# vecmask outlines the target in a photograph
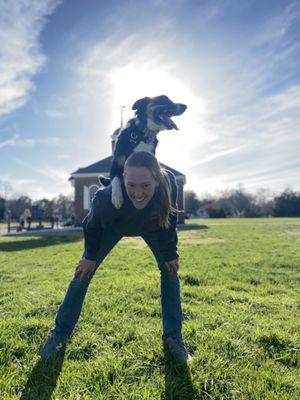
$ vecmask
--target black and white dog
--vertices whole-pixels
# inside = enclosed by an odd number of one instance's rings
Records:
[[[167,130],[178,129],[176,125],[170,117],[180,115],[186,110],[187,106],[183,104],[173,102],[165,95],[153,97],[147,97],[137,100],[132,107],[132,110],[135,110],[135,118],[131,119],[123,129],[120,129],[117,137],[110,174],[110,179],[99,176],[100,182],[105,186],[112,183],[112,202],[116,208],[120,208],[123,203],[123,199],[120,180],[123,173],[123,168],[126,160],[133,151],[146,151],[154,154],[158,143],[157,134],[163,130]]]

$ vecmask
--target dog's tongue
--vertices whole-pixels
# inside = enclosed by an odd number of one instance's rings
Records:
[[[173,122],[171,118],[165,114],[160,114],[160,117],[166,124],[170,129],[174,129],[178,130],[178,129],[177,125]]]

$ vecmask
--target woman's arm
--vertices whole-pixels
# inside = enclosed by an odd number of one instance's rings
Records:
[[[103,230],[102,215],[103,202],[101,202],[102,192],[100,189],[96,194],[93,200],[91,209],[87,215],[84,219],[82,223],[84,235],[85,244],[85,251],[84,258],[88,260],[95,260],[100,247],[100,241],[102,234]]]

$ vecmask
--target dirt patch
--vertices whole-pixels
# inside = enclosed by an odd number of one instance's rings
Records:
[[[186,232],[180,232],[179,238],[179,242],[183,244],[195,245],[199,244],[206,245],[220,243],[224,243],[225,239],[212,236],[207,236],[200,233],[192,232],[194,233]]]

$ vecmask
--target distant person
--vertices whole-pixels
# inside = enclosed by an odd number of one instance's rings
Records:
[[[84,299],[90,282],[98,267],[116,244],[124,236],[141,236],[153,252],[160,270],[161,286],[162,319],[163,333],[162,337],[165,349],[171,353],[174,358],[176,364],[186,363],[190,358],[182,337],[182,314],[179,277],[177,273],[179,266],[177,248],[177,215],[176,211],[177,189],[175,178],[171,172],[162,170],[157,160],[152,154],[144,152],[135,152],[127,159],[124,169],[124,177],[121,181],[124,203],[120,209],[116,209],[111,202],[111,186],[97,191],[90,211],[83,222],[84,240],[85,248],[83,256],[76,267],[74,276],[56,316],[55,323],[50,334],[39,353],[42,358],[47,359],[54,357],[62,346],[69,340],[80,315]]]
[[[25,225],[25,218],[24,214],[21,214],[19,218],[19,222],[21,230],[23,230]]]
[[[28,215],[26,218],[27,226],[27,230],[30,230],[31,229],[31,225],[32,219],[31,215]]]
[[[59,219],[58,215],[55,215],[54,218],[55,222],[55,226],[58,230],[59,226]]]

